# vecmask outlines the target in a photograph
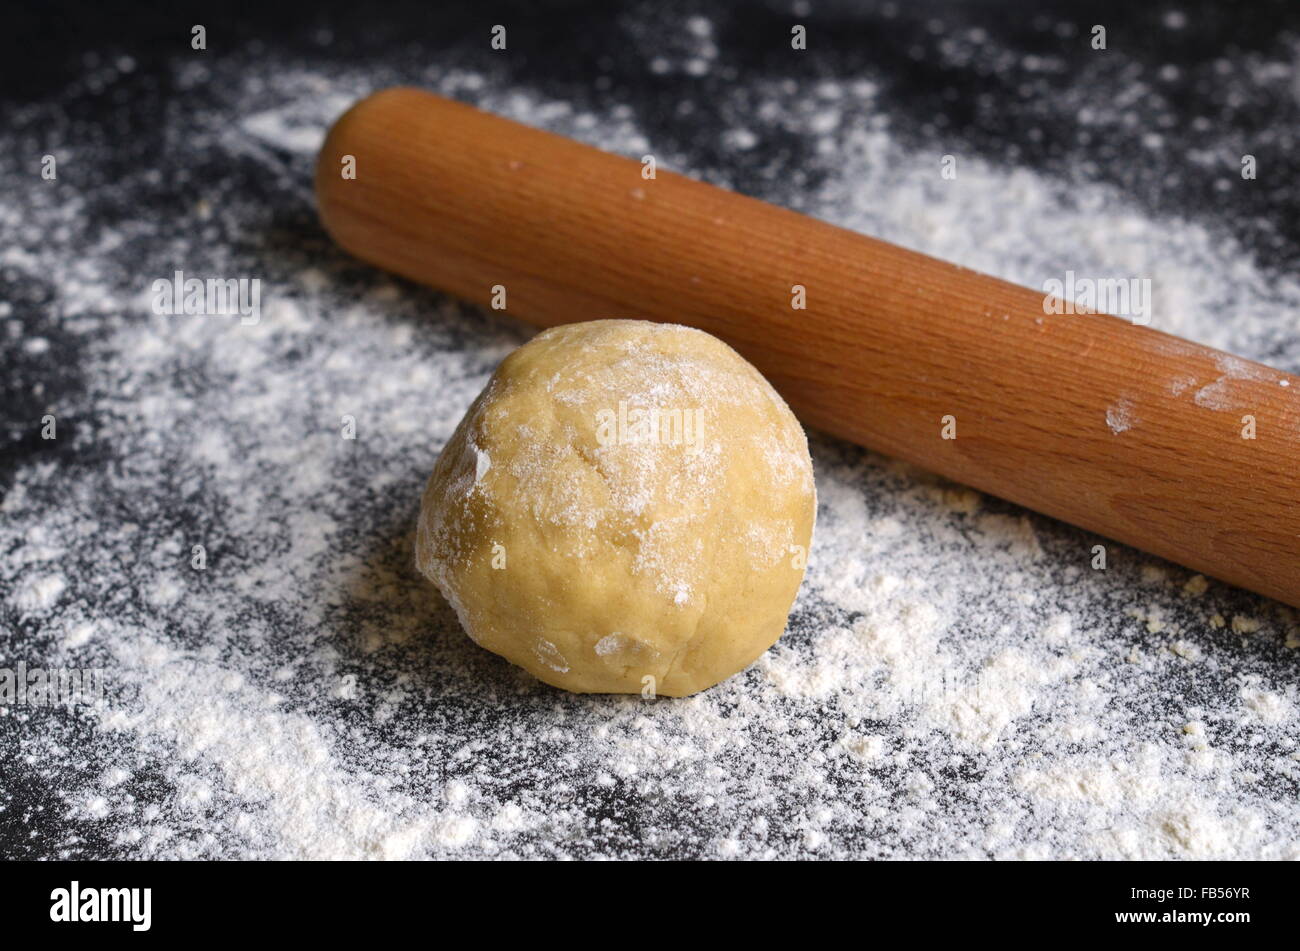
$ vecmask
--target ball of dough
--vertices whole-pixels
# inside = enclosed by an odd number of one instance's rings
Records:
[[[438,458],[423,497],[416,542],[417,566],[440,588],[474,641],[556,686],[577,692],[690,695],[743,670],[779,638],[801,581],[817,508],[806,435],[784,402],[760,374],[725,343],[694,328],[630,320],[603,320],[548,329],[510,355],[495,372]]]

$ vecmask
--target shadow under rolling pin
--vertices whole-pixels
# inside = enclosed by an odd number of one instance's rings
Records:
[[[541,326],[613,316],[690,324],[723,338],[761,370],[807,424],[1245,588],[1300,606],[1300,378],[1105,314],[1045,314],[1043,294],[662,170],[647,181],[641,164],[414,89],[395,87],[360,101],[332,127],[317,162],[316,187],[323,225],[343,247],[368,262],[488,307],[496,284],[507,288],[508,313]],[[795,309],[796,284],[804,289],[806,309]],[[355,178],[343,176],[350,155]]]

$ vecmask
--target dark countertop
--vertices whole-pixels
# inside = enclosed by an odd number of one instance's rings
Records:
[[[152,2],[114,11],[97,4],[47,3],[8,13],[15,48],[0,60],[0,169],[0,498],[11,497],[0,539],[0,666],[19,659],[109,667],[111,702],[129,710],[152,689],[137,673],[113,683],[114,649],[102,639],[144,628],[168,650],[256,677],[302,650],[331,653],[327,673],[289,680],[287,708],[323,728],[341,750],[339,771],[363,790],[348,808],[380,789],[421,800],[420,790],[467,775],[455,748],[499,767],[493,795],[555,810],[558,842],[539,819],[525,846],[503,834],[498,854],[709,855],[720,817],[707,802],[684,803],[666,776],[639,786],[631,772],[596,782],[577,740],[537,739],[540,723],[580,725],[591,709],[537,689],[459,643],[422,653],[399,637],[380,663],[352,644],[424,612],[444,634],[457,631],[451,613],[411,575],[403,547],[419,485],[444,433],[412,450],[390,429],[377,455],[327,448],[311,506],[346,497],[328,516],[335,558],[291,574],[350,594],[278,600],[264,565],[294,555],[300,487],[255,490],[269,532],[256,533],[239,497],[214,488],[204,468],[331,417],[334,408],[309,379],[338,343],[320,325],[300,343],[272,341],[256,371],[303,381],[303,418],[266,431],[249,405],[259,390],[231,376],[243,358],[166,337],[171,363],[143,351],[146,317],[120,308],[173,268],[266,276],[268,283],[299,286],[317,273],[331,302],[377,294],[393,308],[380,331],[430,359],[464,353],[457,377],[439,389],[472,391],[523,330],[402,282],[387,282],[331,246],[310,203],[310,138],[276,147],[276,130],[313,113],[279,109],[286,89],[307,100],[322,81],[321,102],[355,88],[470,74],[462,96],[491,105],[515,89],[609,119],[610,102],[628,105],[627,122],[681,169],[794,207],[836,173],[811,137],[771,122],[753,149],[727,149],[716,132],[744,118],[744,89],[865,76],[900,148],[949,152],[1070,185],[1109,186],[1143,216],[1199,221],[1238,247],[1269,280],[1282,282],[1300,266],[1300,8],[1283,2],[1256,3],[1248,15],[1228,4],[1036,3],[837,3],[533,3],[265,4],[229,17]],[[239,784],[183,745],[134,744],[88,714],[11,711],[0,719],[0,855],[19,858],[285,854],[263,831],[242,839],[217,813],[242,806]],[[1215,678],[1170,679],[1128,723],[1185,720],[1184,700],[1213,709],[1245,678],[1285,697],[1297,664],[1280,621],[1273,640],[1253,642]],[[981,787],[1011,775],[986,756],[907,738],[907,720],[882,715],[876,726],[940,785],[931,796],[958,815],[989,817],[1003,807]],[[840,814],[822,823],[837,855],[1001,854],[991,838],[944,844],[950,832],[930,818],[911,828],[895,814],[858,823]],[[767,816],[785,831],[767,839],[773,855],[815,850],[817,839],[801,831],[801,785],[770,780],[744,817]],[[1300,335],[1283,299],[1276,322],[1223,333],[1245,355],[1300,372]],[[818,471],[885,471],[863,491],[873,515],[910,491],[868,454],[815,436]],[[1118,855],[1110,846],[1083,847],[1061,819],[1027,804],[1025,823],[1049,855]],[[186,584],[182,611],[157,590],[201,534],[222,570]],[[1250,188],[1224,187],[1224,165],[1196,156],[1211,138],[1257,156],[1260,173]],[[825,627],[854,619],[813,590],[786,635],[796,651]],[[1146,590],[1138,567],[1086,601],[1084,623],[1124,614],[1127,595]],[[194,403],[171,432],[139,432],[133,416],[150,396]],[[474,743],[532,730],[534,749],[555,757],[553,770]],[[1035,516],[1049,563],[1088,537]],[[1277,606],[1240,592],[1216,591],[1220,612],[1273,618]],[[968,631],[1001,625],[992,588],[969,600]],[[688,17],[706,16],[715,53],[697,76]],[[1266,779],[1260,796],[1294,812],[1298,782],[1284,772]],[[876,804],[902,811],[910,773],[880,775]],[[327,712],[318,695],[350,676],[366,702]],[[149,804],[158,804],[180,847],[148,843]],[[1120,623],[1123,650],[1151,647],[1159,628]],[[371,717],[388,689],[409,691],[391,703],[419,728]],[[853,804],[853,775],[830,765],[819,781]],[[43,557],[66,588],[50,599],[31,585]],[[1109,60],[1086,48],[1076,29],[1106,23]],[[805,57],[789,56],[788,23],[806,23],[813,46]],[[1173,593],[1165,616],[1218,638]],[[447,758],[421,762],[403,749],[427,732]],[[207,60],[197,61],[186,45],[191,22],[208,25]],[[235,108],[263,111],[281,124],[250,134]],[[38,177],[42,154],[59,155],[61,194]],[[510,27],[510,54],[489,50],[486,30],[497,21]],[[709,715],[754,717],[754,710],[727,693]],[[432,671],[443,687],[412,701],[408,682]],[[435,845],[414,851],[442,854],[458,833],[433,821]],[[344,367],[320,378],[324,388],[361,386]],[[771,763],[733,761],[733,786]],[[42,416],[59,414],[59,439],[41,439]],[[831,728],[806,748],[830,750],[844,738]],[[392,587],[401,608],[383,608],[374,593]],[[426,339],[412,315],[440,315]],[[1023,736],[1020,762],[1047,740]],[[987,510],[1018,519],[1016,508],[989,501]],[[366,771],[401,775],[390,790]],[[86,805],[102,783],[109,805]],[[485,678],[486,688],[460,683],[466,672]],[[182,816],[186,795],[207,804]],[[93,620],[94,635],[68,634]],[[204,441],[223,430],[224,449]]]

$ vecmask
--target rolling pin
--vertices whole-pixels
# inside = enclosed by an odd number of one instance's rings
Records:
[[[365,261],[487,307],[504,299],[506,312],[541,327],[613,316],[688,324],[721,337],[761,370],[806,424],[1241,587],[1300,606],[1300,378],[1106,314],[1045,312],[1045,295],[691,179],[608,153],[414,89],[394,87],[360,101],[334,124],[319,154],[315,184],[323,225],[341,246]],[[1092,545],[1080,552],[1080,565],[1093,564]]]

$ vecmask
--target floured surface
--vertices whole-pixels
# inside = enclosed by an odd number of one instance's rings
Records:
[[[307,189],[313,152],[328,122],[358,94],[409,81],[634,157],[653,149],[662,163],[1033,287],[1064,272],[1153,279],[1153,326],[1300,371],[1300,289],[1272,260],[1213,224],[1141,206],[1091,167],[1033,169],[992,160],[893,114],[888,71],[735,79],[725,30],[698,17],[681,37],[646,12],[626,16],[628,59],[677,92],[667,107],[607,89],[575,106],[490,67],[417,64],[349,69],[321,54],[178,57],[162,74],[180,102],[162,126],[125,111],[129,155],[82,119],[84,100],[122,88],[156,96],[129,60],[98,62],[93,82],[4,116],[0,232],[7,444],[0,514],[0,665],[104,667],[109,688],[104,707],[78,714],[9,706],[0,717],[0,839],[7,854],[38,856],[409,857],[440,856],[1300,857],[1296,618],[1291,611],[1111,544],[1108,571],[1092,571],[1094,537],[813,433],[820,510],[810,569],[785,638],[746,674],[686,701],[568,696],[538,684],[473,644],[410,562],[419,491],[441,446],[493,368],[528,332],[375,272],[333,249],[316,228]],[[153,316],[148,286],[178,268],[195,275],[262,279],[262,322]],[[1005,68],[1042,97],[1057,73],[963,34],[922,53],[950,68]],[[1299,47],[1285,35],[1234,82],[1242,95],[1286,99]],[[1101,93],[1069,87],[1057,99],[1100,131],[1121,126],[1103,77],[1085,76]],[[1232,185],[1235,136],[1210,124],[1185,166],[1221,160]],[[1113,73],[1156,83],[1159,72],[1110,50]],[[40,182],[31,155],[60,154],[59,183]],[[1294,149],[1295,123],[1269,122],[1270,149]],[[1112,430],[1143,415],[1116,393]],[[938,156],[957,150],[958,180],[938,179]],[[47,411],[61,420],[58,441],[35,436]],[[1147,124],[1163,128],[1160,98],[1146,97]],[[207,569],[191,569],[192,546],[206,547]],[[356,418],[357,439],[340,438],[342,416]]]

